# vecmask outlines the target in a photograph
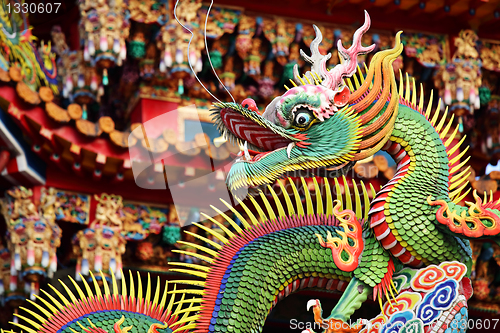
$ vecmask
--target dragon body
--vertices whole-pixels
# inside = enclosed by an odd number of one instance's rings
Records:
[[[357,66],[357,55],[373,51],[373,46],[363,47],[360,40],[371,24],[366,12],[364,25],[355,33],[352,46],[346,50],[339,41],[338,49],[343,61],[328,72],[326,62],[331,56],[318,53],[322,33],[315,27],[317,37],[311,44],[311,56],[301,55],[313,66],[302,78],[295,67],[292,87],[283,95],[275,98],[260,115],[254,101],[215,104],[214,119],[220,131],[226,138],[240,142],[245,147],[231,168],[227,178],[227,186],[238,197],[246,187],[258,197],[249,196],[252,207],[240,201],[248,219],[228,203],[227,208],[242,222],[241,226],[225,213],[217,211],[227,221],[227,225],[206,216],[224,232],[216,232],[201,224],[197,225],[220,242],[190,232],[206,245],[193,244],[201,253],[179,252],[199,258],[207,265],[180,263],[175,270],[200,278],[171,282],[194,285],[188,289],[172,290],[171,294],[196,295],[191,299],[183,299],[177,303],[189,307],[175,311],[176,319],[157,332],[176,332],[181,329],[199,332],[261,332],[268,313],[279,300],[300,289],[313,288],[342,291],[342,295],[329,317],[323,318],[319,301],[312,302],[316,322],[331,324],[344,323],[371,296],[383,304],[381,315],[373,320],[385,323],[395,319],[390,296],[396,291],[395,307],[406,315],[405,321],[418,321],[417,326],[403,331],[424,332],[424,326],[435,325],[425,331],[443,331],[453,318],[467,319],[466,300],[471,295],[467,275],[471,261],[470,238],[489,238],[497,241],[500,226],[497,202],[482,200],[475,194],[476,202],[464,207],[458,204],[465,196],[467,172],[461,159],[465,151],[455,156],[459,145],[451,144],[458,130],[451,130],[453,119],[432,110],[432,97],[425,109],[423,96],[417,97],[417,88],[401,78],[399,90],[391,65],[403,48],[397,33],[394,48],[375,53],[364,76]],[[399,165],[395,176],[379,191],[354,184],[352,197],[347,180],[334,178],[347,172],[356,162],[371,156],[381,150],[387,151]],[[299,190],[291,180],[291,196],[280,181],[281,198],[270,185],[279,179],[307,172],[326,177],[320,187],[315,177],[313,194],[302,177],[303,189]],[[44,308],[46,317],[31,328],[22,326],[29,333],[66,331],[48,327],[52,314]],[[62,299],[63,304],[52,312],[70,311],[72,305]],[[87,312],[66,319],[83,323]],[[75,329],[73,324],[70,332],[99,332],[89,328]],[[147,296],[148,310],[157,306]],[[358,332],[362,327],[355,326],[343,331]],[[129,312],[144,313],[144,309],[138,306]],[[269,190],[271,200],[258,190]],[[92,316],[105,310],[91,308]],[[110,324],[122,317],[114,314]],[[102,297],[89,294],[86,300]],[[329,177],[334,179],[335,186],[330,187]],[[145,332],[134,327],[129,332]],[[114,332],[109,325],[102,330]],[[335,328],[327,328],[325,332],[334,332]],[[441,290],[446,296],[436,296]]]

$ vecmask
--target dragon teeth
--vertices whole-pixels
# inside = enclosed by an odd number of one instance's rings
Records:
[[[249,142],[245,141],[243,147],[244,152],[245,156],[245,157],[247,160],[251,160],[251,157],[248,150],[248,143]]]
[[[290,160],[291,157],[291,151],[294,146],[295,146],[295,143],[291,142],[293,143],[290,143],[287,147],[287,155]]]

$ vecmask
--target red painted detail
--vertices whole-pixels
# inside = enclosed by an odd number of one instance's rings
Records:
[[[222,121],[229,131],[242,140],[250,143],[266,151],[270,151],[285,147],[292,141],[280,135],[275,133],[270,129],[261,126],[254,121],[229,108],[225,108],[220,111],[220,116]]]
[[[347,104],[349,100],[350,96],[350,92],[348,87],[346,86],[344,86],[344,87],[341,91],[336,93],[334,97],[334,102],[335,106],[340,107],[341,107]]]
[[[472,284],[470,279],[466,277],[463,277],[461,281],[462,293],[466,298],[466,300],[470,299],[473,293],[473,289]]]

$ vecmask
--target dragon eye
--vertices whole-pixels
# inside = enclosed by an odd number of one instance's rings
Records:
[[[304,128],[308,126],[310,124],[313,119],[313,118],[310,113],[310,111],[304,108],[300,108],[299,111],[295,116],[294,121],[294,125],[298,127]],[[305,110],[304,111],[300,110],[301,109]]]

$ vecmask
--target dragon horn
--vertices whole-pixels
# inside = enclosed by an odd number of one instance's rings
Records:
[[[311,56],[309,56],[302,50],[300,50],[300,54],[305,61],[311,64],[311,71],[305,74],[309,76],[310,82],[314,82],[314,76],[311,72],[318,74],[322,80],[326,78],[329,72],[326,69],[326,63],[331,57],[331,52],[326,55],[322,55],[319,50],[319,46],[322,41],[322,34],[319,28],[315,24],[313,26],[316,36],[310,45]],[[298,75],[298,70],[294,69],[294,80],[297,84],[301,84],[300,75]]]
[[[371,22],[368,12],[365,9],[365,23],[354,33],[352,46],[345,50],[340,39],[337,46],[339,54],[342,58],[343,62],[332,69],[331,71],[327,72],[326,80],[323,81],[323,85],[331,89],[336,90],[343,85],[342,81],[343,77],[349,77],[353,75],[357,68],[357,55],[364,54],[373,51],[376,45],[372,44],[371,46],[365,47],[362,46],[361,41],[363,34],[366,33],[370,26]],[[324,71],[326,71],[326,67],[325,65]]]

